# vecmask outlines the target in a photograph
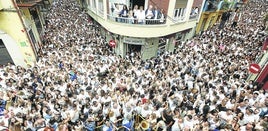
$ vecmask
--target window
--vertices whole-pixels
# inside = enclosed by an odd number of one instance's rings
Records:
[[[37,28],[38,33],[41,34],[42,34],[42,25],[40,20],[39,17],[38,13],[37,13],[36,9],[30,9],[30,13],[34,21]]]
[[[183,8],[177,8],[179,9],[175,9],[174,12],[174,19],[177,20],[183,20],[185,16],[185,10],[187,9]]]

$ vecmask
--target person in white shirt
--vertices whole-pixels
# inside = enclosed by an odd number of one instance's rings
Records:
[[[247,108],[244,116],[243,120],[242,120],[244,124],[251,123],[253,123],[255,120],[255,115],[253,114],[253,110],[251,108]]]
[[[138,24],[144,24],[145,22],[145,12],[142,5],[141,7],[140,5],[140,8],[138,12],[137,13],[137,18]]]
[[[234,117],[231,109],[227,109],[227,111],[223,111],[219,112],[219,117],[223,122],[228,123],[232,121],[233,117]]]
[[[118,18],[120,13],[119,4],[115,4],[115,7],[113,8],[114,10],[113,11],[113,15],[115,19],[115,21],[117,21],[118,23],[119,19]]]
[[[194,126],[194,124],[192,120],[192,115],[187,115],[184,119],[183,123],[184,127],[186,127],[190,129],[192,129]]]
[[[147,104],[143,105],[141,112],[142,117],[146,118],[151,115],[152,111],[149,107],[149,106],[150,105]]]

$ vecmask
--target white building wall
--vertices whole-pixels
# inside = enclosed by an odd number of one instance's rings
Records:
[[[14,39],[10,36],[4,32],[0,30],[0,39],[2,39],[3,43],[4,41],[5,46],[7,49],[15,65],[19,65],[23,67],[26,67],[26,64],[25,64],[23,56],[24,56],[21,52]]]

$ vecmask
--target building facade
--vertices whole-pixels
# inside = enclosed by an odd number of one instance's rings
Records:
[[[42,38],[41,36],[43,32],[44,19],[43,17],[44,13],[43,9],[45,3],[49,4],[51,2],[47,0],[0,0],[0,46],[1,50],[0,55],[1,55],[0,60],[2,66],[8,63],[14,63],[15,65],[19,65],[25,67],[33,65],[38,57],[38,53],[42,47]]]
[[[215,23],[219,22],[223,13],[229,10],[233,10],[237,7],[241,8],[244,4],[244,3],[242,0],[241,2],[238,0],[232,0],[228,1],[224,0],[219,1],[217,0],[205,0],[204,5],[202,9],[201,16],[196,28],[196,34],[197,34],[208,29],[214,25]]]
[[[204,3],[203,0],[130,0],[79,0],[81,5],[99,26],[101,32],[108,42],[110,41],[115,42],[114,52],[118,55],[124,57],[128,54],[134,52],[140,53],[142,59],[148,59],[155,56],[159,53],[166,51],[173,52],[177,44],[192,37],[195,33],[195,28],[200,16],[200,9],[202,9]],[[122,10],[126,7],[128,11]],[[137,6],[138,10],[135,10]]]

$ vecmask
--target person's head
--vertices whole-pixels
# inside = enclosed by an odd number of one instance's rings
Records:
[[[54,131],[54,129],[49,127],[47,127],[43,130],[46,131]]]
[[[153,6],[151,5],[150,4],[148,9],[151,10],[153,9]]]
[[[235,12],[239,12],[239,8],[237,7],[236,6]]]
[[[260,111],[257,107],[254,111],[254,115],[255,113],[256,115],[260,113]]]
[[[135,5],[134,8],[135,10],[138,9],[138,5]]]
[[[237,115],[237,117],[241,118],[240,119],[241,121],[244,117],[244,113],[243,112],[239,112]]]
[[[246,131],[251,131],[253,128],[253,124],[249,123],[247,123],[246,126]]]
[[[236,117],[234,117],[232,121],[234,123],[236,123],[240,120]]]
[[[119,4],[115,4],[115,6],[118,10],[119,8]]]
[[[249,101],[249,99],[245,99],[244,102],[245,105],[248,105]]]
[[[247,108],[246,110],[246,114],[251,115],[253,112],[254,111],[250,108]]]
[[[226,113],[227,115],[231,115],[232,114],[232,110],[231,109],[227,109]]]
[[[140,6],[139,10],[140,9],[141,12],[144,8],[143,7],[143,6]]]
[[[187,120],[190,121],[192,120],[192,115],[187,115]]]
[[[265,105],[268,106],[268,97],[266,97],[265,100]]]
[[[127,10],[127,6],[125,5],[123,5],[123,10]]]

